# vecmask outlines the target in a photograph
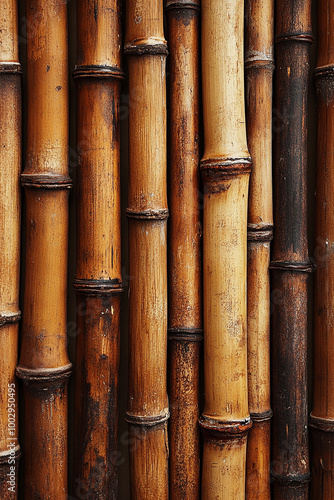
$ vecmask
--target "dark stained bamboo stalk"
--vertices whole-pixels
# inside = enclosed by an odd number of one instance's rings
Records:
[[[163,4],[161,0],[151,0],[144,3],[139,0],[130,0],[127,4],[127,19],[125,52],[128,56],[129,86],[129,191],[127,213],[129,224],[129,268],[131,277],[129,295],[129,385],[127,417],[130,435],[130,463],[131,499],[168,499],[168,447],[167,424],[169,416],[167,389],[167,254],[166,230],[168,214],[166,180],[166,80],[165,71],[167,47],[163,31]]]
[[[275,112],[277,120],[274,124],[274,225],[273,256],[271,261],[273,306],[271,343],[272,347],[272,406],[274,414],[272,424],[272,460],[273,496],[275,500],[308,499],[309,463],[307,416],[307,277],[312,268],[308,256],[306,209],[307,127],[307,100],[310,44],[312,40],[311,27],[311,1],[281,0],[276,3],[276,24],[275,43],[276,47]]]
[[[243,25],[244,5],[242,0],[232,1],[203,0],[201,5],[202,19],[202,63],[204,138],[205,151],[201,166],[204,188],[203,251],[204,306],[204,375],[205,405],[200,421],[204,437],[203,450],[202,500],[225,499],[245,499],[245,485],[247,433],[251,425],[248,406],[247,361],[247,340],[246,336],[247,322],[246,298],[247,260],[247,214],[249,177],[251,161],[247,147],[244,102]]]
[[[169,259],[169,376],[170,420],[169,431],[170,453],[170,499],[200,499],[200,441],[198,421],[199,415],[199,382],[201,342],[203,337],[202,326],[201,281],[201,222],[199,204],[199,36],[199,0],[169,0],[166,4],[168,24],[169,65],[170,75],[170,112],[169,117],[170,129],[170,165],[169,176],[170,180]]]
[[[26,5],[27,19],[27,50],[28,108],[26,165],[21,178],[25,190],[26,206],[26,261],[21,355],[17,373],[24,381],[25,413],[25,500],[38,498],[59,500],[67,498],[67,382],[71,372],[66,346],[67,253],[68,245],[68,196],[71,183],[68,173],[68,78],[67,55],[67,0],[28,0]]]
[[[20,190],[21,153],[21,69],[19,61],[18,44],[18,13],[16,0],[3,0],[0,5],[0,371],[1,375],[0,380],[1,405],[0,412],[0,498],[4,500],[17,498],[18,489],[18,468],[20,452],[18,437],[18,394],[15,373],[18,357],[18,325],[21,315],[19,308],[20,246],[21,195]]]
[[[273,233],[272,183],[272,94],[274,23],[274,0],[263,1],[247,0],[246,5],[245,54],[247,139],[253,164],[250,178],[248,224],[248,263],[247,286],[247,325],[249,409],[253,425],[248,437],[247,451],[246,500],[270,500],[270,421],[272,414],[270,403],[270,286],[269,278],[270,244]]]
[[[120,293],[123,289],[121,277],[120,184],[120,150],[119,117],[120,87],[123,76],[121,69],[121,5],[119,0],[108,0],[98,3],[93,0],[77,0],[78,46],[76,67],[74,71],[77,93],[77,146],[79,161],[77,181],[77,268],[74,286],[77,293],[77,320],[78,332],[76,350],[76,388],[75,407],[81,411],[76,413],[74,459],[74,491],[78,490],[88,498],[116,499],[118,494],[117,451],[117,408],[120,326]]]
[[[314,364],[313,409],[310,419],[312,442],[312,471],[311,496],[313,500],[329,500],[334,498],[334,395],[333,389],[334,379],[333,347],[334,335],[333,321],[334,263],[333,243],[334,237],[334,163],[333,159],[334,135],[333,123],[334,117],[334,6],[332,1],[324,0],[319,0],[318,5],[318,50],[317,67],[315,73],[317,94],[318,124],[317,181],[316,250],[315,297]]]

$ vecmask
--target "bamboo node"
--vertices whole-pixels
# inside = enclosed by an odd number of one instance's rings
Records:
[[[334,433],[334,419],[328,418],[315,417],[312,413],[311,413],[309,421],[309,426],[315,429],[330,433]]]
[[[167,0],[165,7],[165,10],[180,9],[191,9],[195,10],[200,11],[200,2],[197,0]]]
[[[67,189],[71,188],[73,183],[70,177],[57,174],[47,174],[23,173],[21,176],[21,182],[22,186],[30,188],[53,189]]]
[[[161,220],[167,219],[169,216],[169,210],[167,209],[151,210],[151,209],[139,211],[128,208],[126,211],[126,215],[128,218],[141,219],[148,219],[148,220],[152,219]]]
[[[333,77],[334,75],[334,65],[331,64],[331,65],[318,66],[315,70],[314,72],[314,76],[317,77]]]
[[[289,484],[291,486],[295,485],[298,486],[298,485],[310,482],[311,478],[310,474],[308,473],[300,475],[295,475],[291,476],[287,475],[279,475],[272,472],[271,471],[270,475],[273,480],[277,482],[285,484]]]
[[[273,238],[273,227],[272,225],[268,225],[260,227],[253,227],[258,225],[248,224],[248,228],[247,237],[248,241],[255,241],[264,242],[271,241]]]
[[[134,425],[138,425],[148,427],[156,426],[165,422],[169,419],[170,415],[169,409],[167,407],[161,414],[157,415],[145,416],[135,415],[129,412],[126,412],[126,416],[125,419],[129,424]]]
[[[250,416],[253,422],[259,422],[266,421],[271,419],[273,415],[273,412],[270,408],[269,410],[259,413],[252,413],[251,411]]]
[[[287,34],[277,35],[275,38],[275,44],[285,42],[289,42],[293,41],[300,42],[313,43],[314,39],[313,35],[310,33],[289,33],[291,34]]]
[[[68,363],[67,365],[61,367],[53,368],[38,368],[34,369],[18,366],[16,369],[16,375],[23,380],[29,382],[40,384],[48,384],[57,381],[62,382],[70,377],[72,370],[72,363]]]
[[[188,341],[197,342],[202,341],[204,337],[203,334],[203,329],[193,328],[169,328],[168,331],[168,336],[169,340]]]
[[[314,271],[315,270],[315,266],[310,262],[300,262],[278,261],[272,261],[270,264],[269,269],[273,270],[277,270],[294,272],[304,272],[309,273]]]
[[[75,279],[73,286],[77,293],[88,295],[112,295],[120,293],[124,291],[124,283],[117,279],[104,280]]]
[[[229,422],[230,421],[221,421],[208,418],[203,415],[199,419],[199,424],[203,433],[207,435],[208,438],[213,438],[217,440],[226,440],[232,438],[244,437],[252,426],[252,422],[250,416],[242,420]]]
[[[275,67],[273,59],[272,59],[268,57],[267,59],[263,58],[257,58],[257,56],[253,56],[255,57],[250,57],[245,60],[245,69],[247,70],[252,69],[259,70],[266,69],[272,71],[270,72],[274,71]]]
[[[87,78],[101,78],[120,79],[124,79],[125,75],[123,71],[119,68],[115,66],[93,65],[79,65],[81,66],[76,66],[73,72],[73,79],[86,77]]]
[[[142,38],[126,43],[124,49],[124,54],[129,55],[168,55],[168,50],[166,40],[159,38],[147,37],[149,38]]]
[[[10,323],[10,324],[19,322],[21,318],[21,311],[18,311],[13,313],[5,312],[0,313],[0,326]]]
[[[0,74],[22,74],[22,68],[20,64],[21,63],[13,62],[1,62],[0,65]]]

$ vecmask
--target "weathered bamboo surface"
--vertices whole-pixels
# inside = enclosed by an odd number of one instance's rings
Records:
[[[16,0],[4,0],[0,5],[0,371],[1,375],[0,382],[1,405],[0,410],[0,498],[4,500],[17,498],[18,486],[18,470],[20,451],[18,436],[18,394],[15,373],[18,357],[18,325],[21,315],[19,308],[20,243],[20,223],[21,195],[20,190],[21,152],[21,67],[19,62],[18,43],[18,13]]]
[[[334,333],[333,324],[334,260],[333,246],[334,234],[334,190],[334,164],[332,152],[334,140],[333,120],[334,114],[334,8],[332,1],[318,0],[318,48],[317,67],[315,73],[317,94],[318,132],[316,207],[316,249],[315,298],[314,363],[313,409],[310,419],[312,442],[312,478],[311,497],[315,500],[329,500],[334,498],[334,450],[333,443],[334,421],[334,397],[333,388],[334,380],[333,357],[334,353],[333,348]]]
[[[246,331],[247,327],[246,294],[247,260],[247,214],[249,174],[251,161],[247,147],[244,102],[243,22],[244,10],[243,1],[212,1],[204,0],[201,5],[202,19],[202,66],[204,133],[205,150],[201,165],[204,189],[203,250],[204,308],[204,379],[205,405],[200,421],[204,437],[203,452],[202,499],[245,498],[246,447],[248,430],[251,425],[248,408],[247,363]]]
[[[307,417],[307,279],[311,266],[308,255],[306,209],[307,127],[307,100],[310,44],[313,40],[311,30],[311,1],[295,1],[280,0],[276,5],[276,32],[275,36],[276,54],[276,83],[275,108],[278,119],[275,124],[274,135],[274,231],[272,267],[272,292],[274,298],[272,320],[272,405],[274,414],[272,425],[272,460],[273,496],[275,500],[308,499],[309,461]]]
[[[269,279],[270,245],[273,233],[272,182],[272,93],[274,26],[274,0],[263,2],[247,0],[246,5],[245,46],[246,97],[247,137],[249,149],[252,159],[252,170],[250,178],[248,222],[248,261],[247,284],[247,325],[249,409],[253,424],[248,437],[247,454],[246,500],[270,499],[270,421],[272,414],[270,406],[270,283]]]
[[[77,5],[78,39],[77,64],[74,72],[77,94],[77,146],[79,161],[77,176],[77,265],[75,287],[77,294],[77,320],[78,332],[76,348],[76,390],[75,405],[82,410],[76,414],[74,457],[74,490],[78,487],[89,498],[117,499],[118,494],[117,451],[117,404],[120,330],[120,293],[123,289],[121,273],[120,182],[120,143],[119,120],[120,87],[123,76],[121,68],[121,5],[119,0],[108,0],[97,4],[94,0],[78,0]]]
[[[67,48],[67,0],[51,0],[46,3],[40,0],[28,0],[26,5],[27,27],[27,78],[28,96],[27,145],[26,164],[21,179],[25,188],[26,210],[26,264],[21,355],[17,373],[24,381],[25,413],[25,441],[24,445],[25,465],[25,500],[40,498],[58,500],[67,498],[67,383],[71,370],[66,347],[67,254],[68,222],[68,195],[71,182],[68,176],[68,103]]]
[[[181,3],[177,0],[169,0],[166,4],[168,27],[168,36],[170,83],[170,107],[169,122],[170,140],[169,177],[170,181],[169,256],[169,328],[168,332],[169,350],[169,385],[170,415],[169,428],[170,458],[170,499],[186,498],[190,500],[200,499],[200,439],[198,422],[199,414],[199,385],[201,342],[203,337],[202,326],[201,281],[201,222],[199,202],[200,185],[199,172],[199,27],[200,2],[188,0]]]

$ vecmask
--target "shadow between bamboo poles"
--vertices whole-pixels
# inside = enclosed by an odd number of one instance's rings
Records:
[[[120,173],[120,143],[119,120],[120,87],[123,76],[121,68],[121,5],[119,0],[110,0],[97,4],[92,0],[81,1],[77,1],[78,24],[78,49],[77,64],[74,72],[77,94],[77,148],[79,158],[77,200],[77,267],[74,287],[77,293],[77,322],[78,332],[76,348],[76,382],[75,407],[82,409],[76,416],[74,458],[74,489],[89,498],[117,499],[118,493],[117,452],[117,410],[120,331],[120,294],[123,290],[121,274]]]
[[[248,437],[247,453],[246,500],[270,499],[270,420],[272,416],[270,405],[270,284],[269,279],[270,245],[273,235],[272,178],[272,80],[274,67],[273,54],[274,32],[274,1],[261,2],[246,0],[245,49],[247,140],[253,164],[250,178],[248,224],[247,310],[248,383],[249,409],[253,424]]]
[[[317,199],[316,233],[317,255],[317,267],[315,277],[315,314],[313,410],[310,417],[312,444],[312,472],[311,497],[315,500],[328,500],[334,497],[334,409],[333,386],[334,381],[333,358],[333,278],[334,264],[332,244],[334,238],[333,197],[333,166],[332,151],[334,138],[332,125],[334,116],[334,3],[324,0],[320,0],[318,4],[318,31],[319,35],[317,67],[315,73],[317,96],[318,122],[317,183],[316,195]]]
[[[16,0],[4,0],[0,5],[0,255],[0,374],[0,392],[2,396],[2,403],[0,411],[0,498],[4,500],[16,499],[18,491],[18,474],[19,458],[21,454],[18,438],[18,389],[15,376],[15,370],[18,358],[18,325],[21,315],[19,307],[20,245],[21,200],[20,185],[21,161],[21,67],[19,62],[18,45],[18,8]]]
[[[68,196],[71,183],[68,173],[68,104],[67,51],[67,4],[65,0],[51,0],[46,3],[39,0],[28,0],[26,5],[27,19],[28,102],[27,145],[27,156],[25,168],[21,178],[26,198],[26,224],[27,230],[25,287],[21,354],[17,374],[23,380],[25,404],[25,499],[44,498],[59,500],[67,498],[67,382],[71,372],[71,364],[68,359],[66,345],[66,320],[68,221]]]
[[[307,127],[307,100],[310,44],[313,40],[311,32],[311,2],[279,0],[276,5],[276,67],[275,114],[278,118],[274,124],[274,216],[275,230],[273,243],[272,278],[272,294],[275,299],[273,306],[271,343],[272,347],[272,405],[274,413],[272,427],[272,460],[273,498],[278,499],[308,499],[309,463],[307,418],[307,277],[312,268],[308,255],[306,209]]]
[[[169,170],[170,186],[169,204],[171,208],[169,222],[169,328],[168,332],[169,354],[169,381],[170,415],[169,428],[170,458],[170,499],[186,498],[195,500],[200,498],[200,439],[198,422],[199,414],[199,393],[200,357],[203,334],[202,328],[201,279],[201,219],[199,205],[199,111],[199,23],[200,5],[199,1],[189,1],[169,0],[166,4],[168,24],[169,67],[170,75],[170,166]]]

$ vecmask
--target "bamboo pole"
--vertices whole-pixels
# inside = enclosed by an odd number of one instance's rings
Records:
[[[251,425],[248,408],[246,320],[247,234],[247,217],[248,185],[251,159],[247,148],[244,102],[243,37],[244,2],[240,0],[209,1],[203,0],[202,5],[202,71],[205,151],[201,166],[204,188],[203,253],[204,298],[204,375],[205,405],[200,421],[204,437],[203,453],[202,500],[236,498],[241,499],[245,497],[246,451],[247,433]]]
[[[129,224],[129,265],[131,277],[129,295],[129,385],[127,418],[131,440],[130,455],[131,498],[148,500],[168,498],[168,450],[167,421],[169,417],[166,374],[167,360],[167,266],[166,227],[168,214],[166,184],[166,93],[165,70],[167,47],[163,32],[163,5],[161,0],[150,0],[144,4],[138,0],[130,0],[127,5],[127,19],[125,52],[128,56],[129,84],[129,192],[127,213]]]
[[[199,28],[199,0],[186,0],[182,3],[178,0],[169,0],[166,4],[168,24],[169,67],[170,73],[170,168],[169,177],[170,181],[169,258],[169,370],[170,424],[169,429],[170,451],[170,499],[200,499],[200,440],[198,423],[199,413],[199,372],[202,332],[201,283],[201,222],[199,206]]]
[[[18,439],[18,394],[15,376],[18,354],[18,325],[21,315],[19,307],[20,245],[20,214],[21,204],[20,183],[21,161],[21,85],[18,46],[18,16],[16,0],[4,0],[0,5],[0,347],[0,388],[1,398],[0,421],[0,498],[4,500],[17,498],[18,476],[18,469],[20,450]]]
[[[247,135],[249,148],[253,163],[249,192],[247,302],[248,387],[249,409],[253,425],[248,437],[247,454],[246,496],[248,500],[270,499],[270,421],[272,414],[270,406],[270,284],[269,280],[270,244],[273,232],[272,185],[272,80],[274,66],[273,61],[274,25],[274,1],[261,2],[247,0],[246,7],[245,53]]]
[[[333,195],[333,185],[334,181],[333,172],[334,164],[331,151],[332,151],[334,138],[333,132],[334,104],[333,82],[334,70],[334,10],[333,1],[319,0],[318,7],[318,31],[319,35],[317,67],[315,73],[317,93],[318,117],[317,188],[316,242],[317,248],[317,267],[315,277],[315,313],[313,409],[310,419],[312,442],[312,478],[311,497],[315,500],[329,500],[334,498],[334,450],[333,443],[334,421],[334,406],[333,387],[334,381],[333,358],[333,286],[334,259],[332,244],[334,238]]]
[[[25,412],[25,500],[40,498],[58,500],[67,498],[67,383],[71,370],[66,348],[67,248],[68,226],[68,194],[71,183],[68,174],[68,103],[67,50],[67,0],[28,0],[26,5],[27,13],[27,47],[28,109],[26,166],[21,178],[25,190],[26,204],[26,264],[21,354],[17,374],[24,380]]]
[[[74,73],[77,92],[77,147],[79,159],[77,178],[78,182],[77,203],[77,267],[75,284],[78,309],[77,319],[78,331],[76,350],[76,388],[75,407],[82,410],[76,414],[74,457],[74,491],[78,488],[88,498],[116,499],[118,487],[117,466],[117,407],[119,348],[120,293],[123,289],[121,278],[120,189],[119,105],[121,80],[123,76],[121,69],[121,21],[120,0],[109,0],[96,4],[95,0],[77,0],[78,42],[77,63]]]
[[[276,80],[275,109],[278,120],[275,124],[274,135],[274,216],[275,230],[273,243],[272,278],[272,288],[275,299],[273,306],[272,323],[272,405],[274,413],[272,427],[272,477],[274,481],[273,493],[274,499],[308,499],[309,465],[307,419],[307,380],[306,376],[307,354],[307,282],[308,272],[312,269],[308,256],[306,210],[307,124],[307,100],[310,42],[312,42],[311,25],[311,0],[303,2],[296,0],[280,0],[276,5]]]

